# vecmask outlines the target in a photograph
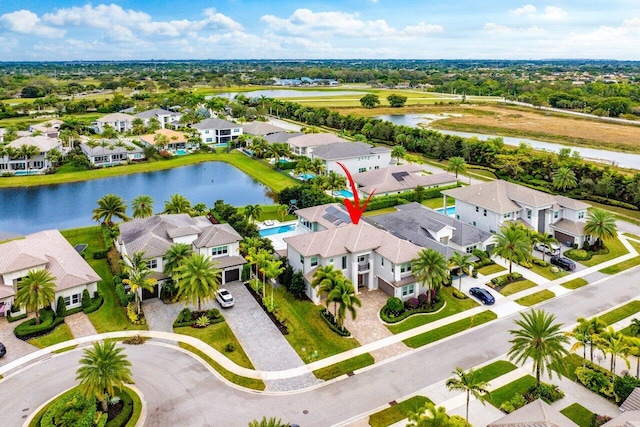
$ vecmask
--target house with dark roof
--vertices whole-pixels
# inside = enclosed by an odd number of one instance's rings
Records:
[[[243,134],[243,130],[242,126],[228,121],[216,118],[209,118],[190,126],[200,133],[202,143],[209,145],[225,144],[236,139]]]
[[[430,174],[425,172],[423,166],[407,164],[384,167],[377,169],[370,170],[352,175],[354,181],[357,186],[360,197],[366,198],[374,192],[374,196],[384,196],[414,191],[416,187],[420,186],[426,189],[447,186],[456,184],[457,180],[454,175],[447,173],[442,173]]]
[[[151,119],[154,118],[160,123],[161,128],[165,128],[170,125],[179,121],[182,116],[182,114],[178,112],[169,111],[161,108],[152,109],[140,112],[134,115],[135,118],[139,118],[143,120],[144,126],[149,126]]]
[[[58,230],[48,230],[28,235],[23,239],[13,240],[0,245],[0,316],[4,316],[15,303],[15,296],[19,282],[33,270],[46,270],[54,277],[55,285],[55,297],[50,307],[55,310],[58,298],[62,297],[68,309],[80,307],[84,290],[88,291],[92,298],[97,291],[97,283],[102,279],[63,236]]]
[[[326,174],[332,171],[345,176],[343,169],[338,164],[338,162],[342,163],[349,171],[352,174],[375,170],[387,167],[391,165],[391,150],[387,147],[379,147],[361,142],[353,142],[345,141],[313,147],[307,155],[313,159],[320,159],[324,161]]]
[[[594,239],[584,232],[587,209],[591,206],[586,203],[559,195],[553,195],[502,180],[494,181],[441,191],[444,196],[449,196],[455,199],[455,210],[456,218],[464,222],[472,224],[488,232],[494,233],[509,221],[518,221],[530,228],[540,233],[553,235],[559,242],[570,245],[577,244],[581,247],[584,242],[593,243]]]
[[[242,238],[229,224],[213,224],[206,216],[192,217],[187,214],[162,214],[146,218],[142,218],[124,222],[119,225],[120,233],[117,239],[116,247],[121,254],[130,257],[139,252],[143,252],[147,265],[154,273],[154,277],[161,283],[168,278],[163,274],[164,264],[164,257],[171,246],[177,243],[183,243],[191,245],[193,251],[210,257],[216,262],[216,267],[222,270],[221,285],[240,280],[242,267],[246,262],[239,252],[239,243]],[[158,296],[160,291],[159,285],[151,296]]]

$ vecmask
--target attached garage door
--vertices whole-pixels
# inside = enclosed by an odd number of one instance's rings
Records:
[[[554,236],[558,241],[560,244],[564,246],[568,243],[571,245],[575,244],[574,243],[574,237],[556,230]]]
[[[142,291],[142,299],[145,300],[158,297],[159,285],[157,284],[153,286],[153,291],[148,291],[150,290],[144,289]]]
[[[395,289],[392,285],[380,278],[378,278],[378,288],[391,297],[394,297],[394,293]]]
[[[229,270],[225,271],[224,281],[227,283],[235,281],[238,281],[240,278],[240,269],[235,268],[237,269]]]

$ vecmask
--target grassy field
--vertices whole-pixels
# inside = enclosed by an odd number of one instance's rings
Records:
[[[611,325],[636,313],[640,312],[640,301],[634,300],[622,306],[617,308],[597,317],[608,325]]]
[[[555,294],[551,291],[546,289],[535,293],[515,300],[515,302],[521,305],[526,306],[532,306],[543,301],[550,299],[555,297]]]
[[[567,272],[561,269],[557,272],[551,271],[551,266],[544,267],[534,264],[530,270],[535,273],[547,279],[552,280],[562,277],[568,274]],[[544,260],[548,262],[548,258]]]
[[[443,197],[435,197],[437,198],[428,199],[421,201],[422,205],[426,206],[432,209],[439,209],[443,207]],[[452,197],[447,196],[447,206],[453,206],[455,203],[455,199],[451,198]]]
[[[89,227],[62,231],[63,236],[73,245],[84,243],[89,244],[85,252],[86,260],[90,265],[102,279],[98,284],[98,288],[104,298],[104,302],[101,308],[88,316],[98,333],[125,330],[145,330],[149,328],[145,325],[132,325],[128,320],[124,309],[120,306],[116,296],[112,275],[106,259],[93,260],[93,252],[104,250],[105,247],[100,226]]]
[[[246,368],[253,369],[253,365],[240,344],[226,322],[213,324],[205,328],[194,328],[189,326],[185,327],[174,328],[175,333],[186,335],[199,339],[209,345],[223,354],[238,365]],[[226,352],[225,348],[227,344],[232,344],[236,349],[232,352]]]
[[[590,411],[578,403],[573,403],[573,404],[564,409],[560,411],[561,413],[581,427],[590,427],[592,418],[594,414]]]
[[[230,153],[199,153],[182,156],[175,156],[169,159],[119,166],[111,168],[105,168],[66,173],[57,173],[49,175],[16,177],[4,177],[0,179],[0,187],[24,187],[74,182],[152,171],[161,170],[209,161],[220,161],[228,163],[239,169],[276,192],[298,183],[295,179],[277,172],[263,163],[250,158],[238,152]]]
[[[480,268],[478,271],[479,274],[487,276],[493,274],[504,271],[506,271],[506,268],[498,264],[492,264]]]
[[[504,296],[508,296],[514,294],[523,290],[531,288],[537,286],[535,283],[529,280],[519,280],[521,281],[514,282],[505,286],[500,292]]]
[[[431,314],[418,314],[411,316],[396,324],[386,325],[389,330],[394,334],[400,333],[417,327],[449,316],[472,308],[478,306],[478,304],[470,298],[464,299],[458,299],[453,296],[453,286],[451,287],[445,287],[441,289],[440,294],[445,300],[445,306],[438,312]]]
[[[556,364],[551,364],[551,369],[564,376],[574,381],[576,380],[575,369],[583,366],[584,359],[576,353],[572,353],[567,356],[563,358],[564,363],[564,367]],[[582,354],[582,348],[578,351]],[[589,354],[589,350],[587,348],[587,355]]]
[[[277,210],[279,205],[275,204],[270,205],[259,205],[262,210],[260,216],[256,220],[260,222],[267,220],[289,221],[297,219],[296,215],[290,214],[285,215],[284,218],[277,214]],[[238,207],[238,213],[244,214],[244,207]]]
[[[515,394],[524,394],[531,386],[535,385],[535,378],[530,375],[526,375],[504,386],[492,391],[488,397],[487,395],[487,401],[497,408],[499,408],[501,404],[512,399]]]
[[[518,368],[512,363],[507,361],[501,360],[497,361],[478,369],[474,373],[474,380],[482,382],[488,382]]]
[[[318,378],[324,380],[329,380],[370,365],[374,364],[374,358],[368,353],[366,353],[326,367],[313,371],[313,374]]]
[[[433,402],[425,396],[414,396],[397,404],[369,416],[369,425],[373,427],[386,427],[407,418],[410,412],[417,412],[428,402]]]
[[[403,341],[408,346],[412,348],[417,348],[431,343],[474,327],[490,321],[497,319],[497,314],[487,310],[476,315],[468,317],[419,335],[415,336]]]
[[[46,335],[28,340],[29,343],[39,348],[43,348],[66,341],[70,340],[74,338],[68,326],[63,323],[57,327],[54,331]]]
[[[620,272],[634,267],[640,265],[640,256],[636,256],[627,260],[599,270],[601,272],[605,274],[615,274]],[[634,248],[634,249],[640,253],[640,243],[632,241],[628,241]]]
[[[581,278],[578,278],[571,280],[560,285],[568,289],[577,289],[588,284],[588,283],[585,279]]]

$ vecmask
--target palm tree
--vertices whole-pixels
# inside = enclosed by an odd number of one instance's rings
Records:
[[[462,274],[465,273],[470,276],[470,271],[473,264],[470,260],[472,256],[469,254],[465,254],[461,252],[456,251],[449,259],[450,264],[456,267],[460,270],[458,275],[459,277],[459,291],[461,291]]]
[[[311,159],[307,157],[298,157],[296,161],[296,168],[295,166],[294,172],[298,175],[303,175],[303,176],[313,171],[313,167],[311,163]]]
[[[346,316],[346,312],[350,311],[352,320],[356,319],[356,310],[355,306],[361,307],[362,303],[356,295],[354,287],[350,280],[339,274],[334,288],[327,294],[327,301],[333,301],[336,306],[337,304],[337,310],[335,317],[337,324],[342,327]]]
[[[466,412],[465,419],[468,425],[468,419],[470,396],[472,395],[477,399],[484,404],[485,402],[485,395],[490,394],[488,389],[489,385],[486,381],[480,381],[474,378],[475,371],[471,369],[466,373],[462,368],[458,367],[452,372],[455,376],[447,380],[446,383],[447,388],[451,391],[462,391],[466,392]]]
[[[289,425],[282,422],[281,419],[277,419],[276,417],[272,417],[268,419],[264,416],[260,421],[256,420],[249,422],[248,427],[288,427]]]
[[[152,197],[148,195],[139,195],[132,200],[133,218],[144,218],[153,216],[153,211],[154,201]]]
[[[627,344],[629,348],[629,355],[630,355],[636,358],[636,377],[640,379],[640,338],[634,337],[627,337]]]
[[[593,362],[593,351],[594,345],[600,333],[606,329],[606,323],[597,317],[590,319],[582,318],[578,318],[577,321],[579,326],[584,325],[589,337],[590,353],[590,361]]]
[[[453,172],[455,175],[456,179],[458,178],[458,174],[461,173],[465,173],[467,170],[467,165],[463,157],[452,157],[450,158],[449,159],[449,165],[447,169],[447,172]]]
[[[325,161],[319,158],[314,158],[311,162],[311,167],[313,172],[316,176],[324,174],[324,173],[326,169],[326,165]]]
[[[540,387],[540,377],[547,371],[551,379],[552,373],[549,365],[565,366],[563,358],[569,354],[564,345],[568,343],[569,339],[561,330],[562,324],[554,323],[555,315],[547,313],[542,310],[533,310],[521,314],[521,318],[514,322],[521,329],[509,330],[510,334],[515,337],[509,341],[513,344],[507,354],[510,360],[523,365],[531,358],[536,378],[536,387]]]
[[[556,171],[553,176],[553,181],[552,186],[557,190],[564,191],[572,189],[577,186],[577,179],[575,174],[573,170],[568,167],[563,166]]]
[[[27,174],[29,173],[29,160],[34,156],[40,153],[40,149],[36,146],[32,145],[21,145],[19,149],[18,150],[18,154],[20,157],[24,157],[26,166]]]
[[[632,319],[629,326],[631,334],[635,337],[636,337],[640,336],[640,319],[636,318],[635,318],[633,319]]]
[[[596,237],[596,243],[595,245],[597,249],[604,247],[604,241],[607,240],[613,239],[616,235],[617,230],[615,217],[609,212],[595,207],[588,215],[584,227],[584,233]]]
[[[262,213],[262,207],[258,204],[254,205],[247,205],[244,210],[244,214],[245,218],[251,222],[255,222],[255,221]]]
[[[578,322],[578,325],[570,332],[566,334],[576,340],[570,350],[572,353],[581,347],[583,348],[583,368],[585,367],[586,361],[586,353],[587,345],[591,343],[592,338],[590,330],[590,325],[586,322]]]
[[[546,248],[552,249],[551,248],[552,243],[558,244],[558,240],[550,235],[543,233],[536,233],[535,239],[537,243],[541,244],[545,250],[542,251],[542,261],[546,260],[545,259]]]
[[[157,282],[156,278],[150,278],[151,271],[143,258],[145,252],[136,252],[132,258],[125,255],[125,261],[123,265],[124,272],[128,275],[128,279],[123,279],[122,282],[131,286],[131,290],[134,294],[136,301],[137,314],[141,313],[142,290],[152,291]]]
[[[311,283],[311,287],[319,289],[316,291],[321,298],[324,295],[329,295],[337,285],[342,274],[341,270],[335,270],[333,265],[330,264],[325,266],[319,266],[313,276]],[[329,302],[334,302],[334,316],[336,316],[336,305],[334,301],[327,297],[325,303],[328,310]]]
[[[263,274],[267,279],[271,280],[276,278],[282,274],[284,270],[284,267],[282,267],[282,261],[278,260],[271,260],[266,266],[263,270]],[[271,303],[273,304],[274,295],[273,292],[274,287],[272,285],[271,292]]]
[[[79,362],[80,365],[76,372],[77,376],[76,379],[80,381],[79,387],[83,395],[88,399],[94,397],[101,402],[103,413],[108,410],[107,404],[109,396],[115,396],[115,389],[121,389],[125,383],[133,383],[131,370],[130,369],[131,363],[127,360],[126,355],[122,354],[123,348],[115,348],[115,341],[108,340],[103,342],[95,342],[92,348],[88,348],[84,350],[83,355]]]
[[[428,290],[427,295],[427,303],[431,306],[431,289],[437,289],[449,276],[449,272],[448,263],[444,256],[439,252],[431,248],[427,248],[418,253],[418,257],[412,261],[412,270],[414,275],[418,281],[427,286]]]
[[[327,176],[327,189],[330,191],[336,191],[345,188],[347,183],[345,177],[333,171],[330,171]]]
[[[177,297],[184,300],[188,303],[197,303],[197,309],[201,312],[201,304],[209,300],[213,299],[218,291],[221,281],[221,270],[215,267],[216,262],[206,255],[197,253],[193,253],[189,257],[185,258],[183,262],[177,269],[179,276],[177,283],[178,292]]]
[[[15,302],[19,306],[25,306],[26,310],[35,312],[36,324],[40,324],[39,310],[44,307],[50,306],[55,298],[55,291],[56,287],[55,278],[48,270],[38,269],[40,270],[30,270],[27,275],[18,283]]]
[[[624,361],[629,369],[629,361],[627,356],[629,352],[629,346],[626,337],[619,331],[614,330],[610,325],[606,330],[600,333],[596,341],[599,347],[605,354],[611,354],[610,371],[615,373],[616,365],[616,361],[619,356]]]
[[[165,205],[163,213],[172,214],[178,214],[185,213],[189,214],[191,211],[191,204],[189,200],[184,196],[177,193],[172,195],[171,195],[169,201],[165,201]]]
[[[512,264],[514,260],[516,261],[525,260],[530,257],[530,240],[524,230],[517,227],[503,226],[498,234],[495,235],[495,240],[494,253],[509,261],[509,274],[512,274]]]
[[[288,207],[287,205],[279,204],[276,210],[277,215],[281,218],[281,221],[284,221],[285,217],[288,213]]]
[[[126,221],[128,217],[126,214],[127,206],[123,200],[119,195],[112,194],[108,194],[97,200],[98,207],[94,209],[92,219],[98,221],[100,221],[104,224],[111,226],[113,225],[112,219],[115,217]]]
[[[178,267],[182,264],[183,261],[192,254],[192,250],[190,245],[185,243],[175,243],[168,249],[166,253],[164,258],[163,273],[167,276],[171,277],[172,279],[176,280]]]
[[[201,202],[194,205],[193,208],[192,212],[193,216],[205,216],[209,210],[209,209],[206,204]]]
[[[404,158],[407,152],[406,148],[403,146],[398,144],[394,146],[391,152],[391,157],[397,159],[397,163],[400,164],[400,160]]]
[[[428,402],[421,408],[420,408],[415,412],[408,412],[408,420],[407,427],[444,427],[450,425],[450,418],[443,406],[436,407],[433,402]]]

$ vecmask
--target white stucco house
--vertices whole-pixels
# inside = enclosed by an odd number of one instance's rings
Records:
[[[325,169],[326,173],[333,172],[346,176],[345,172],[338,164],[338,162],[342,163],[352,175],[356,173],[361,173],[389,167],[391,163],[391,149],[384,147],[377,147],[361,142],[338,142],[330,144],[316,147],[311,149],[307,156],[313,159],[321,159],[325,164]]]
[[[134,115],[134,118],[138,118],[142,119],[145,127],[149,126],[151,119],[154,118],[160,123],[161,128],[165,128],[168,126],[178,122],[182,116],[182,114],[178,112],[169,111],[161,108],[152,109],[140,112]]]
[[[455,199],[455,212],[456,218],[491,233],[495,233],[509,221],[520,221],[528,227],[543,234],[550,234],[563,244],[582,246],[585,241],[591,244],[596,240],[584,233],[587,211],[590,206],[586,203],[559,195],[553,195],[502,180],[496,180],[490,182],[452,189],[442,191],[444,197],[449,196]]]
[[[28,235],[23,239],[13,240],[0,245],[0,316],[5,316],[15,303],[15,297],[20,280],[28,275],[29,271],[36,270],[46,270],[54,277],[56,286],[55,297],[50,307],[55,310],[58,297],[63,297],[68,309],[79,307],[82,301],[82,294],[85,289],[94,297],[100,277],[62,235],[58,230],[48,230]],[[18,311],[24,314],[24,307]]]
[[[119,112],[106,115],[98,119],[91,124],[91,128],[95,133],[99,134],[103,133],[105,126],[108,125],[112,127],[116,132],[126,132],[131,130],[133,126],[133,121],[135,117],[129,114],[121,113]]]
[[[58,138],[60,129],[60,127],[63,123],[63,121],[56,119],[52,119],[41,123],[29,125],[28,130],[33,133],[39,132],[43,135],[47,136],[51,138]]]
[[[58,139],[42,135],[38,136],[24,136],[9,142],[8,147],[19,150],[24,146],[34,146],[39,150],[35,155],[30,158],[18,155],[11,157],[7,155],[0,157],[0,174],[5,173],[10,173],[18,175],[27,174],[41,174],[46,172],[52,165],[47,155],[50,151],[56,149],[63,154],[62,142]]]
[[[217,118],[209,118],[190,126],[200,133],[202,143],[209,145],[225,144],[236,139],[243,134],[243,128],[241,125]]]
[[[430,174],[425,172],[423,167],[416,165],[398,165],[378,168],[359,173],[352,174],[353,179],[358,188],[359,196],[366,199],[375,190],[374,196],[385,196],[399,194],[413,191],[416,187],[420,186],[426,189],[442,187],[456,184],[457,180],[454,175],[447,173],[442,173]]]
[[[92,147],[86,140],[80,144],[80,148],[89,160],[92,166],[99,167],[113,166],[127,163],[129,161],[137,161],[145,159],[144,150],[137,145],[126,139],[104,139],[95,141],[98,145]]]
[[[185,243],[191,245],[192,251],[211,257],[216,263],[216,267],[222,269],[221,285],[240,280],[242,267],[246,262],[239,252],[239,243],[242,238],[229,224],[213,224],[205,217],[192,217],[187,214],[163,214],[146,218],[136,219],[119,224],[120,232],[116,242],[116,247],[121,254],[131,257],[136,253],[143,252],[148,266],[159,283],[153,293],[143,294],[143,298],[159,296],[162,284],[167,278],[163,273],[164,265],[164,257],[168,249],[175,243]]]

